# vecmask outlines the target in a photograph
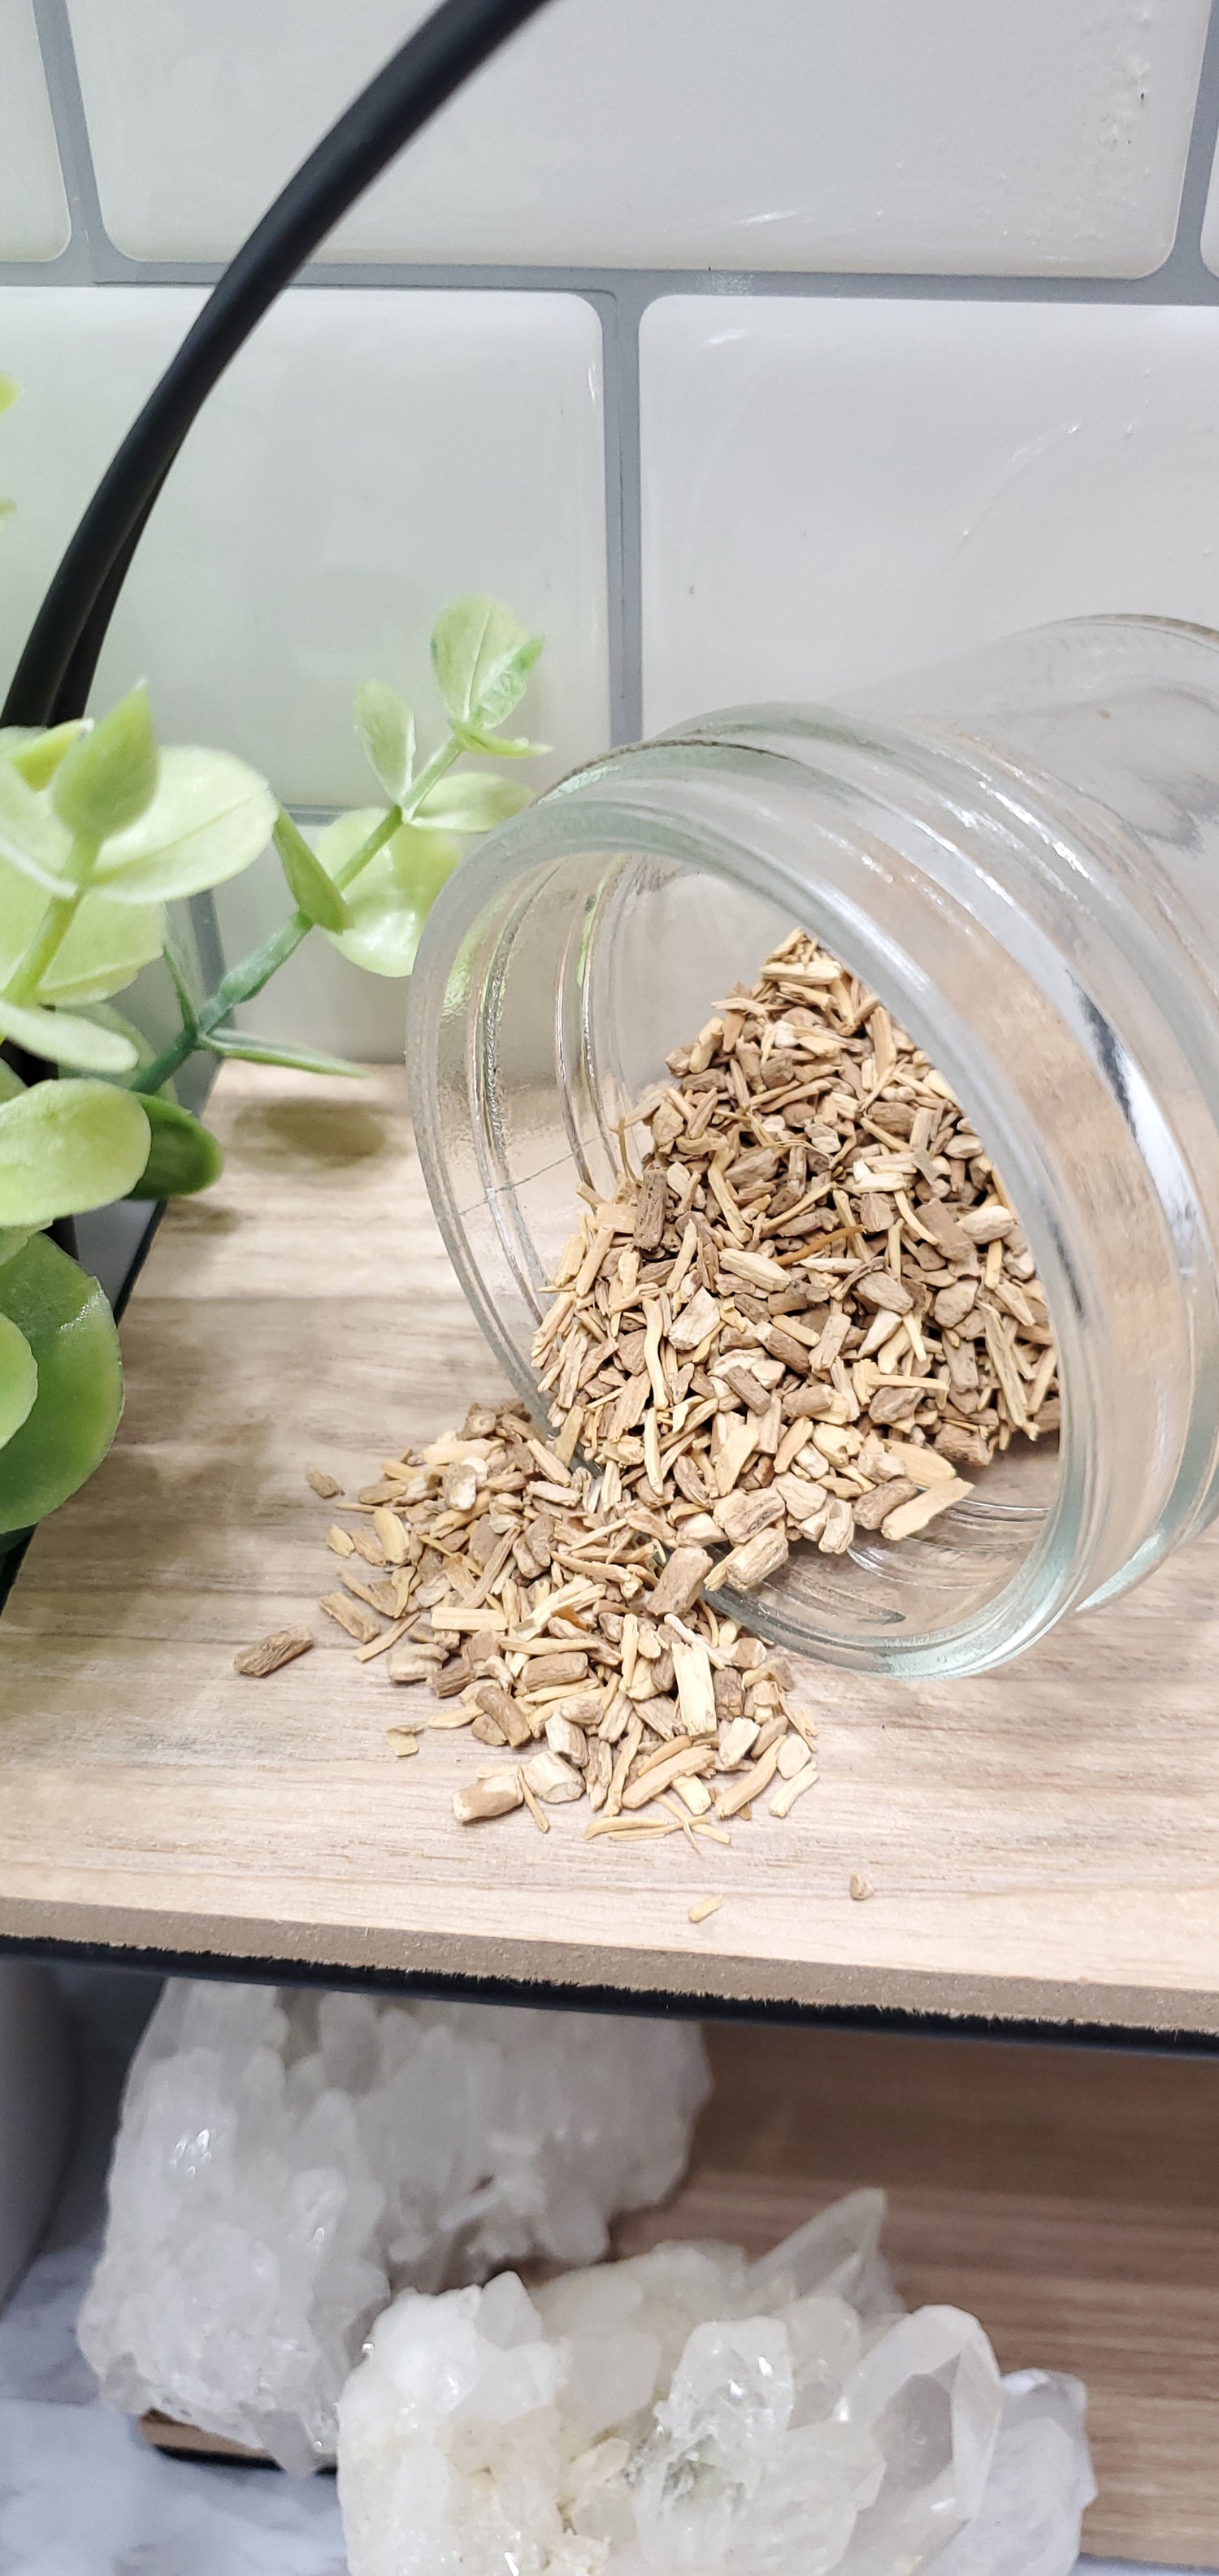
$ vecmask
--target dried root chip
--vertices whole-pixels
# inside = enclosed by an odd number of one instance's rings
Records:
[[[234,1657],[234,1668],[238,1673],[253,1677],[265,1677],[310,1649],[315,1642],[311,1632],[302,1626],[270,1633],[261,1640],[238,1650]]]
[[[524,1803],[524,1792],[519,1768],[492,1772],[458,1790],[453,1795],[453,1809],[456,1820],[464,1824],[500,1817]]]

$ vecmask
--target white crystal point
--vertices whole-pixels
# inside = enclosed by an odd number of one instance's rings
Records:
[[[374,2316],[405,2286],[432,2292],[530,2258],[586,2265],[605,2253],[611,2217],[665,2196],[685,2168],[694,2118],[710,2087],[700,2035],[691,2025],[469,2005],[403,2004],[339,1993],[181,1982],[168,1985],[131,2068],[112,2168],[106,2245],[79,2320],[80,2341],[108,2401],[133,2414],[151,2407],[261,2450],[302,2473],[334,2456],[336,2398]],[[657,2378],[654,2332],[645,2349],[620,2349],[621,2389],[650,2404]]]
[[[885,2474],[875,2503],[861,2518],[845,2564],[854,2576],[912,2576],[978,2512],[995,2448],[1002,2405],[1000,2376],[989,2341],[976,2319],[952,2307],[927,2307],[899,2320],[859,2361],[843,2389],[836,2411],[841,2422],[872,2437],[885,2463]]]
[[[814,2238],[804,2228],[761,2267],[730,2247],[663,2245],[644,2257],[574,2273],[527,2294],[513,2275],[439,2299],[407,2295],[382,2316],[339,2404],[339,2484],[352,2576],[819,2576],[1070,2576],[1091,2481],[1079,2384],[1032,2371],[1002,2384],[981,2326],[956,2309],[928,2308],[883,2328],[836,2290],[804,2288],[809,2279],[842,2281],[845,2263],[866,2303],[874,2297],[875,2207],[863,2212],[855,2195]],[[768,2313],[752,2306],[760,2277],[793,2293]]]
[[[751,2267],[748,2297],[759,2312],[778,2307],[811,2293],[838,2294],[866,2318],[898,2316],[903,2308],[878,2247],[887,2207],[884,2191],[861,2188],[814,2217]]]
[[[1086,2390],[1076,2378],[1033,2370],[1011,2375],[1003,2381],[1003,2406],[991,2472],[976,2518],[932,2563],[935,2576],[1073,2576],[1080,2545],[1081,2518],[1097,2491],[1084,2429]]]

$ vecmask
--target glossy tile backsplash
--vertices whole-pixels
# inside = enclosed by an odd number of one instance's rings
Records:
[[[54,260],[68,245],[70,225],[54,125],[31,0],[0,0],[0,261],[46,262]]]
[[[644,315],[641,352],[644,718],[649,730],[749,697],[828,697],[1055,617],[1144,609],[1219,627],[1219,308],[942,301],[680,297],[657,299]]]
[[[517,263],[1145,276],[1172,248],[1207,16],[1207,0],[1093,0],[675,0],[551,0],[339,227],[328,248],[334,258]],[[310,0],[68,0],[103,213],[113,244],[135,259],[212,259],[229,255],[327,123],[427,11],[427,0],[362,0],[354,10]]]
[[[102,666],[99,698],[147,672],[165,736],[222,740],[259,762],[295,806],[317,812],[368,792],[350,724],[351,687],[379,671],[428,706],[426,640],[436,609],[463,588],[494,588],[548,636],[527,720],[554,748],[539,784],[613,739],[729,701],[820,697],[1046,616],[1124,607],[1219,622],[1219,45],[1207,0],[614,0],[552,0],[350,215],[211,397],[140,549]],[[0,490],[17,498],[0,579],[0,667],[7,671],[73,519],[222,262],[323,129],[426,10],[415,0],[0,0],[0,360],[26,391],[0,427]],[[318,942],[254,1009],[260,1028],[393,1053],[401,1035],[401,989],[374,990]],[[284,900],[271,864],[221,894],[221,933],[231,953],[270,926]]]

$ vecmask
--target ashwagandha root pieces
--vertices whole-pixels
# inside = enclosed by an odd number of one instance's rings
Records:
[[[1027,1244],[992,1166],[943,1078],[854,977],[804,933],[795,932],[770,955],[754,985],[733,990],[623,1127],[642,1139],[641,1169],[624,1168],[615,1200],[588,1203],[554,1273],[555,1298],[538,1331],[534,1357],[557,1418],[579,1399],[579,1450],[618,1509],[652,1513],[681,1559],[729,1543],[734,1553],[699,1578],[713,1590],[758,1588],[801,1542],[844,1554],[861,1534],[900,1544],[970,1493],[972,1476],[1019,1433],[1032,1439],[1059,1427],[1056,1363],[1047,1307]],[[771,1498],[767,1518],[748,1519],[750,1504]]]
[[[911,1541],[972,1492],[972,1479],[1013,1437],[1051,1434],[1059,1424],[1055,1350],[1035,1265],[1002,1186],[942,1077],[855,978],[799,931],[773,951],[753,986],[732,992],[621,1129],[643,1145],[611,1201],[586,1200],[557,1267],[533,1349],[549,1435],[516,1403],[471,1406],[462,1430],[387,1460],[327,1540],[345,1570],[321,1604],[393,1690],[426,1689],[428,1712],[390,1735],[466,1729],[471,1773],[452,1801],[459,1823],[491,1821],[525,1806],[541,1831],[561,1804],[586,1808],[586,1837],[630,1844],[679,1834],[723,1842],[758,1809],[782,1820],[818,1781],[816,1723],[788,1701],[791,1667],[715,1606],[724,1591],[759,1588],[803,1545],[832,1554]],[[333,1507],[335,1479],[311,1470],[314,1492]]]
[[[544,1833],[556,1806],[578,1805],[618,1843],[678,1831],[672,1798],[689,1834],[728,1840],[710,1814],[746,1775],[752,1795],[770,1777],[814,1779],[812,1718],[786,1704],[791,1668],[717,1611],[701,1589],[718,1560],[701,1545],[673,1546],[665,1517],[605,1499],[588,1467],[541,1441],[523,1406],[472,1405],[462,1430],[382,1463],[374,1531],[386,1570],[353,1598],[348,1590],[323,1595],[321,1606],[352,1638],[361,1661],[383,1646],[378,1666],[396,1710],[386,1743],[397,1758],[425,1752],[430,1733],[467,1734],[470,1747],[491,1755],[454,1794],[454,1815],[461,1824],[492,1822],[523,1807]]]

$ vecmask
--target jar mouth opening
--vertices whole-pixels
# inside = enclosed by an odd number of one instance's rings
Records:
[[[995,1113],[995,1099],[953,1031],[937,1018],[932,980],[877,918],[878,883],[845,890],[778,863],[759,832],[751,847],[700,818],[683,825],[628,774],[608,797],[604,769],[567,782],[455,873],[431,918],[411,995],[408,1053],[425,1171],[450,1249],[487,1334],[522,1396],[546,1418],[528,1348],[547,1301],[546,1278],[578,1210],[577,1180],[612,1192],[618,1120],[738,978],[748,982],[776,941],[797,924],[814,935],[876,994],[944,1076],[996,1163],[1038,1263],[1062,1362],[1062,1436],[981,1469],[971,1497],[899,1547],[859,1534],[848,1561],[797,1546],[780,1580],[755,1594],[717,1597],[726,1611],[778,1643],[850,1669],[936,1677],[981,1670],[1026,1646],[1071,1602],[1091,1467],[1072,1394],[1073,1341],[1059,1246],[1039,1215],[1026,1138]],[[455,1156],[453,1117],[467,1121],[473,1152]],[[530,1081],[550,1107],[525,1107]],[[654,753],[624,757],[646,770]]]

